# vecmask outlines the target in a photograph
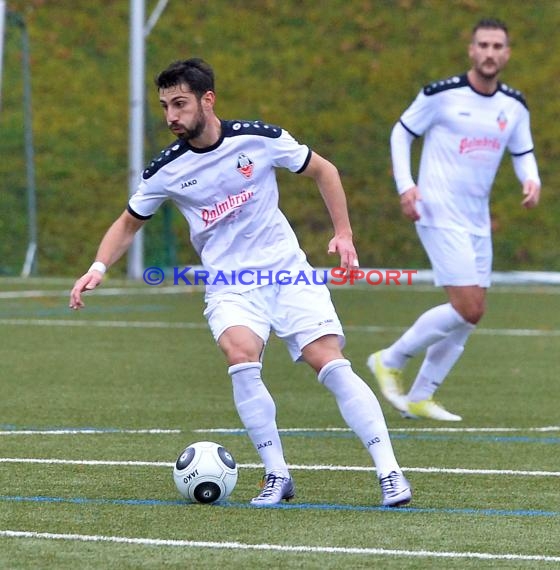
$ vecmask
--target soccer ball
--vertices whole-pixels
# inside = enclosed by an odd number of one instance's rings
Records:
[[[238,476],[238,471],[236,461],[228,450],[219,444],[213,442],[204,441],[193,443],[186,447],[176,460],[173,471],[174,482],[180,494],[189,501],[207,504],[226,499],[234,490]]]

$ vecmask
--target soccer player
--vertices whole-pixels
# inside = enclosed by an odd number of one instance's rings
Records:
[[[391,132],[391,152],[394,176],[403,214],[415,223],[417,232],[433,268],[435,285],[445,288],[448,302],[428,309],[393,345],[368,357],[368,366],[375,376],[386,399],[406,417],[460,422],[461,417],[446,410],[434,401],[433,396],[461,355],[467,340],[484,313],[486,293],[491,281],[492,251],[489,198],[494,179],[506,147],[512,158],[515,173],[522,185],[522,207],[533,208],[538,204],[541,186],[533,148],[528,107],[520,92],[499,81],[500,73],[510,58],[508,31],[504,23],[495,19],[483,19],[474,26],[468,52],[472,65],[466,73],[426,85],[401,117]],[[412,356],[426,352],[415,380],[406,394],[403,385],[403,370]],[[411,148],[413,140],[424,136],[417,184],[411,173]]]
[[[235,407],[265,467],[264,487],[251,503],[256,506],[269,506],[294,497],[295,489],[284,454],[277,427],[275,403],[261,378],[262,357],[271,330],[285,342],[293,360],[307,362],[317,373],[319,382],[333,394],[343,418],[365,446],[376,467],[384,506],[399,506],[411,501],[411,488],[397,463],[379,402],[367,384],[354,371],[341,352],[345,337],[326,284],[305,283],[285,285],[271,277],[278,272],[311,275],[312,270],[288,221],[278,207],[279,195],[275,171],[279,167],[312,178],[318,187],[335,228],[327,251],[340,254],[341,267],[348,269],[358,267],[344,190],[336,167],[279,127],[256,121],[222,120],[215,114],[214,72],[202,59],[194,58],[173,63],[155,78],[160,102],[169,128],[177,138],[144,170],[136,193],[129,200],[127,208],[110,227],[100,243],[94,264],[77,280],[70,294],[71,309],[84,307],[82,293],[99,286],[106,270],[124,254],[136,233],[165,200],[171,200],[186,218],[190,229],[190,238],[208,275],[204,313],[215,340],[225,356],[232,382]]]

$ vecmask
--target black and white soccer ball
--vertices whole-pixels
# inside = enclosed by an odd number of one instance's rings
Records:
[[[238,469],[235,459],[229,451],[218,443],[205,441],[189,444],[177,458],[173,471],[174,482],[180,494],[188,501],[207,504],[226,499],[234,490],[238,477]]]

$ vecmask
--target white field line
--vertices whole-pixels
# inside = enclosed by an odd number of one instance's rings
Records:
[[[153,321],[130,321],[82,320],[44,319],[0,319],[0,325],[48,326],[75,327],[94,327],[117,328],[143,328],[174,329],[207,329],[208,325],[204,323]]]
[[[26,531],[0,530],[0,537],[13,538],[59,540],[94,543],[111,543],[144,546],[221,549],[226,550],[262,551],[269,552],[337,554],[426,558],[495,560],[553,562],[560,562],[560,556],[500,553],[411,550],[374,548],[342,547],[299,545],[254,544],[236,542],[211,542],[111,536],[52,533]]]
[[[87,428],[83,429],[54,429],[32,430],[28,429],[16,430],[0,430],[0,436],[21,435],[98,435],[139,434],[143,435],[148,434],[178,434],[183,432],[179,429],[110,429],[106,430]]]
[[[518,433],[531,432],[556,432],[560,431],[560,426],[546,426],[542,427],[475,427],[471,428],[465,427],[438,427],[406,428],[389,428],[390,433],[397,432],[407,433],[410,432],[441,432],[468,433],[472,432],[491,433],[503,433],[514,432]],[[351,432],[350,428],[342,428],[283,428],[279,429],[279,433],[318,432]],[[199,429],[191,430],[195,433],[221,433],[225,434],[232,433],[238,433],[245,430],[238,428],[210,428],[206,429]]]
[[[174,466],[174,462],[143,461],[107,460],[79,460],[36,458],[16,458],[0,457],[0,464],[38,464],[61,465],[100,466],[135,467],[162,467],[169,468]],[[560,471],[535,471],[513,470],[487,469],[446,468],[434,467],[402,467],[403,471],[413,473],[447,474],[460,475],[505,475],[531,477],[560,477]],[[374,472],[375,468],[371,466],[314,465],[305,465],[289,464],[290,470],[311,471],[333,471],[356,472]],[[239,469],[263,469],[265,465],[258,463],[250,463],[246,464],[238,464]]]
[[[110,288],[100,287],[92,294],[102,296],[120,296],[166,294],[176,294],[188,292],[195,290],[203,290],[199,287],[188,286],[165,286],[153,287],[147,286],[143,287],[123,288]],[[62,297],[69,297],[70,293],[70,289],[65,291],[47,290],[6,291],[0,291],[0,299],[20,299],[39,298]]]
[[[83,428],[52,428],[50,429],[20,429],[0,430],[0,436],[35,435],[83,435],[154,434],[176,434],[185,433],[182,429],[157,428],[131,429],[115,428],[111,429]],[[541,433],[560,432],[560,426],[543,426],[541,427],[447,427],[391,428],[390,433],[524,433],[528,432]],[[278,431],[281,433],[329,433],[351,433],[350,428],[334,427],[326,428],[283,428]],[[243,428],[205,428],[203,429],[187,430],[193,433],[208,433],[233,434],[246,433]]]
[[[78,327],[125,328],[190,329],[207,329],[207,324],[202,322],[137,321],[101,320],[55,319],[0,318],[0,325],[10,326],[45,326]],[[480,335],[530,337],[560,337],[560,330],[556,329],[477,329],[473,333]],[[354,325],[343,327],[348,332],[364,332],[368,333],[397,332],[403,331],[405,327],[385,326]]]

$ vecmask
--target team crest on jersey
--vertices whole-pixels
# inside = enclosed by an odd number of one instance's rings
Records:
[[[500,130],[503,131],[506,127],[508,122],[505,114],[502,110],[497,117],[497,122]]]
[[[238,157],[237,166],[237,170],[247,179],[251,178],[253,173],[254,165],[250,158],[244,153],[240,153]]]

